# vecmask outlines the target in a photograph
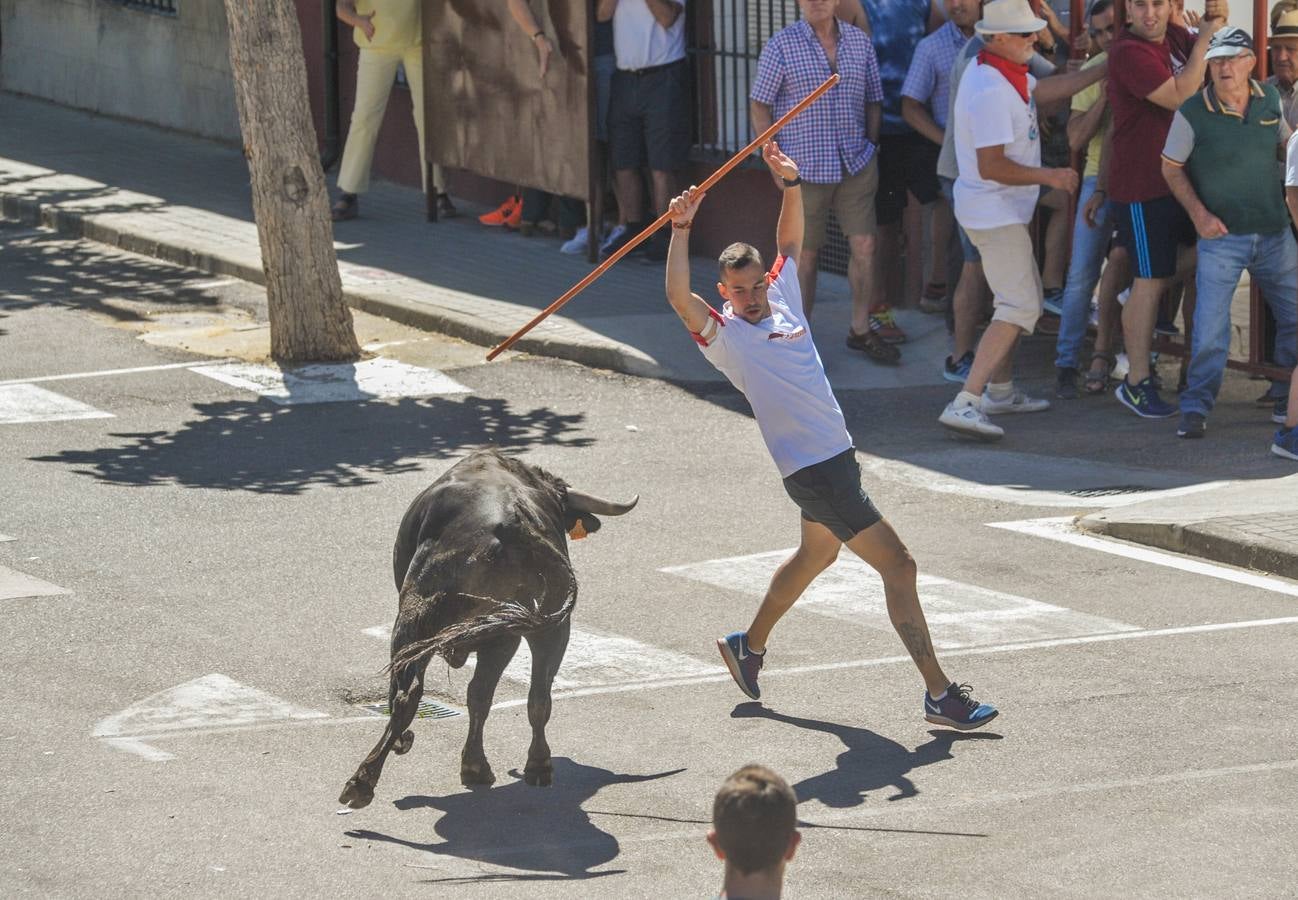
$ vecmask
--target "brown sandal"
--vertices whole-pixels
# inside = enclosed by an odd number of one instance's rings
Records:
[[[353,219],[358,216],[358,198],[356,194],[342,193],[331,209],[331,219],[336,222]]]
[[[899,363],[901,358],[900,350],[895,346],[884,342],[869,330],[863,334],[858,334],[849,327],[846,343],[849,348],[863,352],[871,359],[877,362],[893,365]]]
[[[1110,353],[1097,352],[1092,354],[1090,367],[1085,377],[1084,386],[1085,392],[1090,395],[1098,395],[1107,392],[1110,376],[1116,363],[1116,357]],[[1104,371],[1097,371],[1096,362],[1102,362]]]

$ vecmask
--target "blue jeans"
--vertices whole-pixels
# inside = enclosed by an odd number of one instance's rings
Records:
[[[1098,212],[1096,228],[1088,227],[1083,208],[1095,192],[1096,178],[1091,176],[1083,179],[1077,201],[1076,215],[1073,232],[1071,257],[1061,304],[1061,320],[1057,343],[1056,368],[1078,368],[1080,350],[1087,328],[1091,299],[1100,276],[1113,228],[1113,203],[1106,201]]]
[[[1212,408],[1224,375],[1231,334],[1231,303],[1243,271],[1247,269],[1273,313],[1277,325],[1274,361],[1281,367],[1292,367],[1298,354],[1298,246],[1288,228],[1281,231],[1265,234],[1230,234],[1209,240],[1199,239],[1193,336],[1186,390],[1180,396],[1181,413],[1194,412],[1207,415]],[[1288,385],[1272,382],[1277,391]]]
[[[978,250],[973,244],[964,228],[963,228],[956,219],[955,223],[964,261],[968,263],[981,263],[981,256]],[[954,220],[954,198],[953,194],[954,180],[938,175],[942,194],[949,204]]]

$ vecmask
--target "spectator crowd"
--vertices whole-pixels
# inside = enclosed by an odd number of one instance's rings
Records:
[[[1275,2],[1267,38],[1271,77],[1259,82],[1253,36],[1228,24],[1228,0],[1206,0],[1201,12],[1177,0],[1090,0],[1077,41],[1049,3],[1021,0],[798,0],[800,18],[765,41],[748,91],[751,126],[759,134],[831,76],[840,76],[837,87],[782,129],[776,140],[801,171],[806,233],[795,265],[806,314],[811,316],[831,212],[846,241],[852,313],[843,341],[877,364],[897,365],[908,337],[892,313],[894,304],[945,317],[953,346],[940,375],[960,388],[937,419],[954,432],[981,440],[1000,439],[1005,414],[1040,412],[1087,395],[1108,395],[1139,418],[1178,418],[1178,437],[1203,438],[1224,374],[1233,334],[1231,308],[1245,270],[1267,304],[1273,323],[1269,360],[1276,369],[1292,369],[1298,354],[1298,140],[1298,0]],[[688,162],[692,120],[683,0],[593,0],[596,25],[591,71],[597,87],[596,136],[618,206],[617,223],[585,223],[581,203],[523,191],[480,219],[531,233],[556,209],[564,252],[581,253],[592,237],[607,258],[668,209]],[[394,67],[419,65],[399,17],[366,14],[381,3],[341,0],[337,9],[362,49],[355,115],[343,159],[337,219],[356,215]],[[1056,336],[1054,397],[1031,396],[1013,380],[1017,346],[1034,331]],[[1259,401],[1278,426],[1272,452],[1298,460],[1298,408],[1289,409],[1290,378],[1274,380]],[[535,47],[538,78],[544,78],[554,46],[522,0],[508,0],[508,12]],[[1157,370],[1156,338],[1183,332],[1188,352],[1172,387]],[[667,258],[667,228],[636,249],[655,262]],[[455,214],[438,171],[433,173],[444,214]],[[422,133],[422,105],[415,91],[415,114]]]

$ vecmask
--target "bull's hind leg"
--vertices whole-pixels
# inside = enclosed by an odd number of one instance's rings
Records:
[[[570,620],[566,620],[560,625],[527,637],[532,654],[531,681],[528,700],[528,715],[532,730],[532,740],[524,773],[525,783],[535,786],[551,786],[553,779],[553,768],[550,748],[545,736],[545,729],[551,714],[551,690],[553,680],[558,671],[568,644],[570,632]]]
[[[399,754],[408,752],[415,736],[409,728],[415,716],[422,693],[424,676],[427,665],[426,661],[406,667],[399,677],[395,674],[391,677],[389,697],[390,716],[382,737],[345,786],[339,801],[354,809],[363,808],[370,803],[388,753],[393,751]]]
[[[474,674],[467,688],[467,702],[469,718],[469,732],[462,752],[461,781],[465,786],[493,784],[496,778],[486,758],[483,746],[483,730],[500,677],[519,647],[519,637],[509,636],[478,649]]]

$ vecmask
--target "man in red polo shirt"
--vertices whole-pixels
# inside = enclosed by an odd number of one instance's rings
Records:
[[[1114,393],[1119,401],[1142,418],[1161,418],[1176,415],[1178,407],[1161,399],[1150,374],[1150,353],[1158,305],[1168,279],[1175,273],[1179,247],[1193,245],[1197,233],[1162,176],[1160,154],[1176,109],[1202,86],[1206,73],[1205,54],[1211,36],[1227,21],[1227,0],[1208,0],[1197,38],[1185,28],[1169,22],[1172,12],[1171,0],[1127,0],[1128,23],[1111,45],[1107,94],[1112,113],[1111,151],[1100,181],[1115,205],[1118,239],[1129,252],[1136,277],[1121,318],[1130,372]]]

